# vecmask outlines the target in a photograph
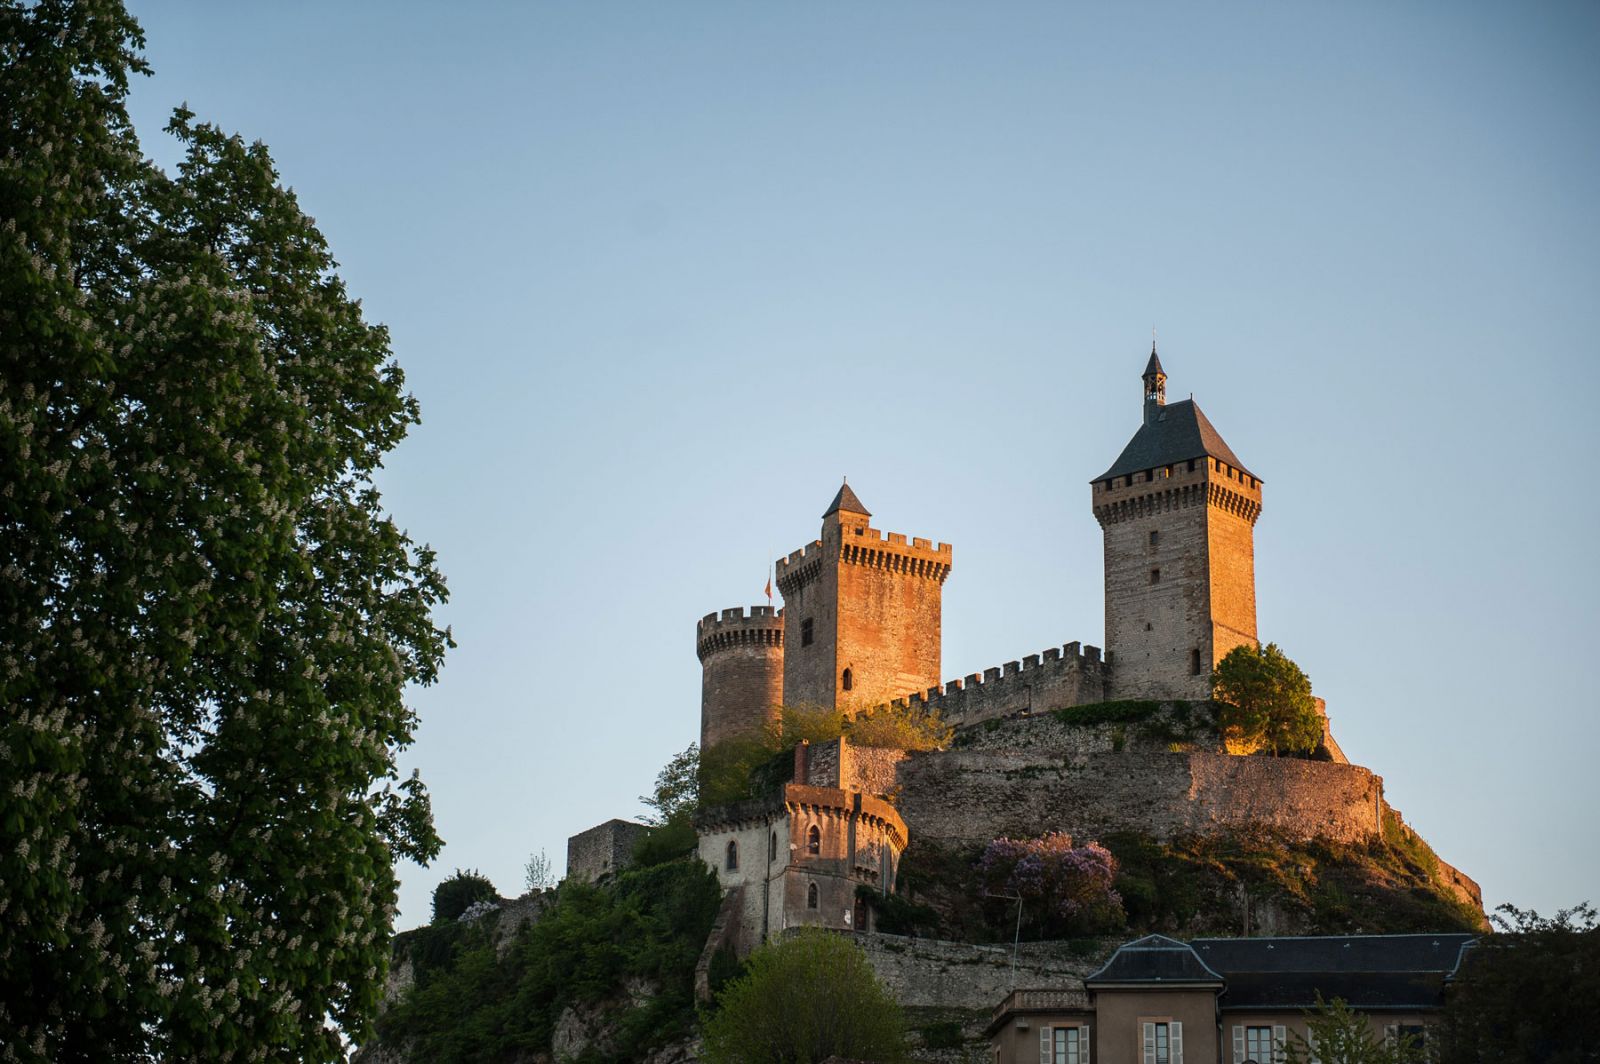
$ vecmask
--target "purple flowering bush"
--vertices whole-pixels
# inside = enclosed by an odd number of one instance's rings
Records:
[[[1043,936],[1090,934],[1118,929],[1126,923],[1121,897],[1113,887],[1119,867],[1113,854],[1095,842],[1075,847],[1070,835],[1054,831],[1035,839],[998,838],[989,843],[978,860],[978,871],[988,893],[1021,896],[1025,921]]]

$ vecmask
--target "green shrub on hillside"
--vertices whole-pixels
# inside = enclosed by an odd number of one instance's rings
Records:
[[[436,924],[457,920],[471,905],[482,901],[495,901],[499,895],[491,881],[476,870],[465,871],[458,869],[435,888],[432,898],[432,921]]]
[[[588,1059],[639,1059],[648,1049],[688,1033],[694,1022],[693,971],[721,899],[714,875],[697,861],[682,861],[623,872],[603,887],[568,880],[560,887],[550,908],[536,921],[524,927],[503,957],[496,956],[492,918],[475,924],[422,929],[396,938],[396,954],[413,960],[417,983],[378,1023],[379,1032],[387,1045],[408,1045],[412,1059],[449,1064],[502,1059],[512,1054],[548,1051],[555,1024],[564,1009],[575,1005],[606,1009],[615,1021],[611,1044],[594,1048]],[[639,1005],[629,1005],[623,982],[639,979],[652,993]],[[458,929],[459,938],[443,939],[438,933]]]

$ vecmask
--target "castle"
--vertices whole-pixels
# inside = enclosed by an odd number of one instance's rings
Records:
[[[823,514],[820,538],[777,562],[777,582],[785,607],[734,608],[707,615],[697,625],[697,650],[702,666],[701,748],[764,727],[782,703],[849,709],[905,698],[936,708],[952,723],[965,724],[1036,708],[1054,708],[1121,698],[1207,699],[1212,668],[1234,646],[1257,643],[1253,530],[1261,510],[1262,482],[1243,465],[1193,400],[1165,403],[1166,375],[1153,345],[1142,379],[1142,423],[1114,463],[1091,482],[1091,503],[1104,537],[1106,652],[1074,642],[941,686],[941,590],[954,562],[952,545],[873,529],[870,513],[846,482]]]
[[[872,930],[861,890],[893,892],[902,854],[914,834],[935,846],[973,846],[1001,836],[1032,837],[1053,829],[1088,839],[1129,830],[1160,839],[1264,828],[1292,838],[1361,846],[1397,836],[1423,844],[1384,798],[1382,778],[1344,758],[1323,717],[1323,738],[1314,759],[1244,757],[1211,742],[1129,741],[1121,727],[1072,724],[1053,711],[1132,699],[1188,720],[1189,701],[1209,699],[1212,669],[1233,647],[1257,644],[1253,534],[1262,506],[1262,480],[1239,459],[1192,399],[1168,404],[1164,369],[1153,347],[1142,376],[1142,421],[1115,461],[1090,482],[1090,502],[1104,541],[1105,649],[1071,641],[956,680],[941,681],[941,594],[954,565],[952,545],[875,529],[860,497],[846,482],[822,515],[820,537],[776,562],[776,579],[785,606],[726,609],[698,621],[695,646],[702,666],[701,749],[764,730],[784,705],[822,707],[854,715],[884,704],[936,712],[956,730],[950,749],[921,752],[859,748],[843,739],[795,749],[792,779],[762,797],[702,810],[695,817],[698,852],[725,888],[724,911],[707,952],[726,944],[743,952],[790,927],[812,925],[855,931]],[[623,825],[615,821],[573,838],[568,873],[593,877],[624,859]],[[1437,889],[1482,912],[1478,884],[1441,860],[1428,873]]]

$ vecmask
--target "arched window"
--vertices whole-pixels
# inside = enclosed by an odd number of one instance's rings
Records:
[[[843,670],[841,682],[842,690],[850,692],[853,688],[853,677],[851,668],[847,668]]]
[[[731,840],[727,843],[726,852],[726,869],[729,871],[737,871],[739,866],[738,859],[738,849],[736,841]]]
[[[807,908],[814,910],[819,908],[819,899],[818,888],[815,883],[808,884],[807,895]]]
[[[807,838],[807,849],[809,854],[815,855],[820,854],[820,829],[814,825],[808,829]]]

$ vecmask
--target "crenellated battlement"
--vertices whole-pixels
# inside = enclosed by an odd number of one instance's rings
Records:
[[[783,623],[782,610],[767,606],[751,606],[747,616],[745,608],[739,607],[726,609],[708,614],[697,622],[696,643],[698,657],[703,662],[712,654],[725,649],[743,646],[761,646],[781,648],[783,644]]]
[[[1093,513],[1101,526],[1143,518],[1196,506],[1212,506],[1243,518],[1253,524],[1261,512],[1261,481],[1247,472],[1215,459],[1200,458],[1138,471],[1095,482],[1093,486]]]
[[[840,563],[875,568],[896,573],[943,582],[949,575],[953,561],[953,546],[919,537],[908,538],[905,534],[882,531],[864,526],[838,528],[838,541],[834,541],[832,528],[827,541],[816,540],[776,562],[777,585],[786,597],[817,578],[826,562],[837,559]]]
[[[946,723],[963,726],[1023,712],[1042,711],[1102,701],[1111,665],[1102,659],[1101,649],[1074,641],[955,680],[889,703],[900,708],[920,708],[926,711],[937,710]]]

